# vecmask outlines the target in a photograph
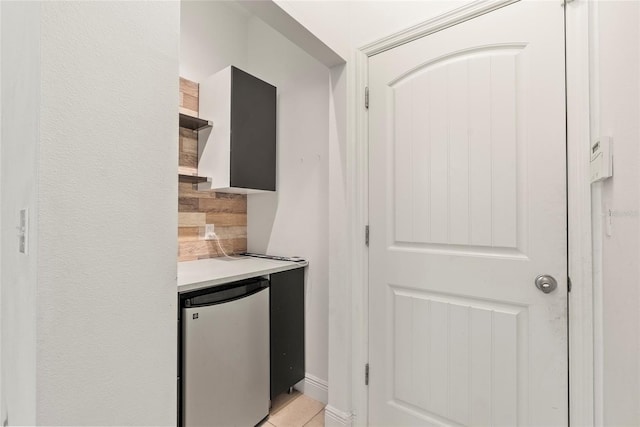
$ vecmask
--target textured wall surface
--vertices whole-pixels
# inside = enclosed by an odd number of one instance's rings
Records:
[[[253,194],[248,197],[248,246],[250,251],[285,256],[301,256],[310,262],[306,278],[306,305],[305,316],[307,377],[312,380],[306,382],[304,391],[312,397],[326,401],[328,315],[328,255],[329,207],[328,203],[329,113],[330,75],[326,67],[258,18],[252,18],[249,27],[249,70],[278,88],[277,193]]]
[[[601,384],[596,376],[596,394],[603,396],[602,414],[596,414],[603,425],[618,426],[640,426],[640,292],[640,172],[638,166],[640,159],[640,7],[638,2],[609,1],[597,2],[592,31],[594,58],[592,73],[592,136],[609,135],[613,143],[614,165],[612,178],[592,186],[595,201],[592,213],[592,219],[600,233],[594,235],[595,306],[601,309],[602,325],[596,325],[603,335],[596,335],[596,355],[602,355],[602,360],[596,359],[596,373],[602,372]]]
[[[38,182],[39,190],[39,223],[37,395],[37,423],[43,425],[174,425],[176,420],[176,241],[177,215],[179,2],[59,2],[42,2],[41,88],[42,92]]]
[[[1,2],[0,7],[2,11],[1,32],[2,52],[1,86],[2,98],[2,150],[0,154],[2,176],[0,180],[1,232],[1,302],[2,380],[1,385],[2,409],[0,424],[19,425],[35,425],[36,391],[36,295],[38,230],[37,185],[40,85],[40,4],[35,2]],[[31,248],[28,255],[18,253],[17,227],[19,222],[19,211],[23,208],[29,208],[30,233],[29,244]]]
[[[248,13],[234,1],[183,1],[181,7],[180,76],[196,82],[199,82],[230,65],[234,65],[239,68],[246,69],[247,63],[247,37]]]
[[[247,195],[220,193],[212,191],[197,191],[190,178],[180,175],[179,181],[178,226],[178,261],[187,261],[222,256],[226,254],[245,252],[247,249]],[[198,175],[198,134],[186,128],[180,128],[179,147],[179,174]],[[198,83],[182,78],[180,78],[180,109],[182,113],[198,117],[198,106],[199,94]],[[219,244],[214,240],[201,240],[205,224],[214,224],[216,234],[219,239]]]

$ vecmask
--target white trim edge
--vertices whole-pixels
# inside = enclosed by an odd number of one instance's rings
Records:
[[[329,405],[325,406],[325,426],[350,426],[352,423],[352,415],[348,413],[339,410]]]
[[[368,57],[363,51],[355,50],[352,59],[354,64],[350,76],[353,80],[352,92],[356,95],[349,98],[353,100],[349,106],[350,120],[350,140],[354,142],[348,145],[347,158],[347,178],[351,233],[350,246],[352,297],[352,374],[351,383],[353,420],[359,425],[368,425],[368,394],[367,387],[364,383],[364,367],[368,360],[368,248],[365,244],[364,235],[365,226],[368,225],[368,115],[364,105],[365,87],[368,83]]]
[[[569,294],[569,402],[570,424],[587,427],[595,425],[594,400],[594,300],[592,247],[591,190],[589,165],[590,151],[590,63],[589,37],[590,27],[589,19],[594,7],[587,1],[574,1],[565,5],[566,24],[567,107],[567,157],[568,273],[572,283],[572,288]]]
[[[296,385],[296,389],[300,389],[301,392],[306,395],[327,405],[328,399],[328,382],[313,375],[306,372],[304,379]]]
[[[368,56],[374,55],[425,36],[442,30],[516,2],[520,0],[477,0],[431,19],[418,24],[368,44],[358,49]]]

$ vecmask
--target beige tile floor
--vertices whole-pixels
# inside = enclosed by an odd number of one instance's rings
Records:
[[[291,395],[285,393],[275,398],[272,404],[269,419],[261,426],[266,427],[324,427],[324,405],[323,403],[310,398],[296,390]]]

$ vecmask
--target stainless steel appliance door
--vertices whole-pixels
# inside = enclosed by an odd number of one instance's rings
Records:
[[[182,308],[183,360],[183,425],[188,427],[195,426],[253,426],[269,414],[269,289],[265,288],[248,296],[227,302],[201,307]]]

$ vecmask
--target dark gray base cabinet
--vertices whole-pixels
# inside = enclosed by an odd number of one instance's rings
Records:
[[[304,288],[304,268],[300,268],[270,275],[270,333],[271,343],[270,347],[271,399],[287,390],[295,384],[305,378],[305,351]]]

